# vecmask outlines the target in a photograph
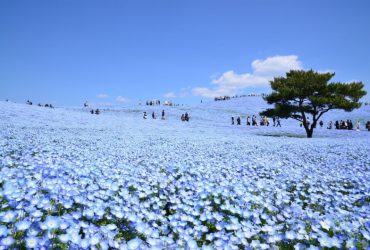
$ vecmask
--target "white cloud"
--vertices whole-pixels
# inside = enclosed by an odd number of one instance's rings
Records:
[[[239,93],[247,87],[264,86],[268,86],[270,80],[272,80],[274,76],[282,75],[292,69],[302,69],[302,64],[295,55],[289,55],[287,56],[279,56],[269,57],[263,60],[254,60],[251,64],[253,72],[251,73],[238,74],[232,70],[228,71],[213,79],[211,83],[216,86],[214,88],[200,87],[192,89],[192,93],[195,95],[207,97],[214,97],[226,95],[234,95]]]
[[[97,97],[101,99],[107,98],[110,97],[106,94],[102,93],[100,94],[98,94]]]
[[[116,98],[116,102],[125,103],[123,102],[128,102],[128,99],[121,96],[119,96]]]
[[[165,93],[164,96],[166,98],[172,98],[176,97],[175,93],[173,92],[167,92],[169,93]]]
[[[288,56],[279,56],[269,57],[264,60],[254,60],[251,65],[256,75],[272,76],[276,74],[281,74],[293,69],[301,69],[302,67],[302,63],[298,60],[298,56],[294,55],[290,55]]]
[[[167,98],[183,98],[187,97],[191,93],[192,89],[191,87],[184,87],[186,88],[181,88],[179,92],[175,93],[176,92],[169,92],[164,94],[164,97]]]

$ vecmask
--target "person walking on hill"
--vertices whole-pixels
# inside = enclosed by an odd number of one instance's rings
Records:
[[[237,118],[237,125],[241,125],[241,119],[239,115]]]
[[[165,120],[165,112],[166,111],[162,110],[162,115],[161,119],[164,120]]]
[[[330,121],[328,126],[327,129],[332,129],[332,121]]]
[[[276,127],[281,127],[280,119],[278,116],[276,120],[277,124]]]
[[[234,125],[235,124],[234,117],[231,117],[231,124]]]

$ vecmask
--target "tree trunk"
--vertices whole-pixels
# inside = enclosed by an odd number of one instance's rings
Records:
[[[312,138],[313,134],[313,128],[310,129],[306,131],[307,135],[307,138]]]

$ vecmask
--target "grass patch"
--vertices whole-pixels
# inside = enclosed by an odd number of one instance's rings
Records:
[[[256,134],[260,136],[277,137],[281,137],[298,138],[306,138],[306,135],[299,134],[285,133],[259,133],[261,134]]]

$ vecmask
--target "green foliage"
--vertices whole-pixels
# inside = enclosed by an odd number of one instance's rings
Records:
[[[301,70],[292,70],[283,77],[276,77],[270,82],[273,92],[264,99],[270,104],[274,104],[274,108],[265,110],[260,114],[269,117],[276,116],[282,118],[292,118],[297,120],[302,123],[306,131],[308,137],[312,137],[313,131],[322,115],[330,110],[337,109],[341,109],[349,112],[361,106],[360,100],[367,92],[363,90],[364,86],[362,82],[343,83],[337,82],[333,83],[329,83],[335,73],[319,73],[312,70],[307,71]],[[310,124],[307,119],[310,114],[312,118]]]

